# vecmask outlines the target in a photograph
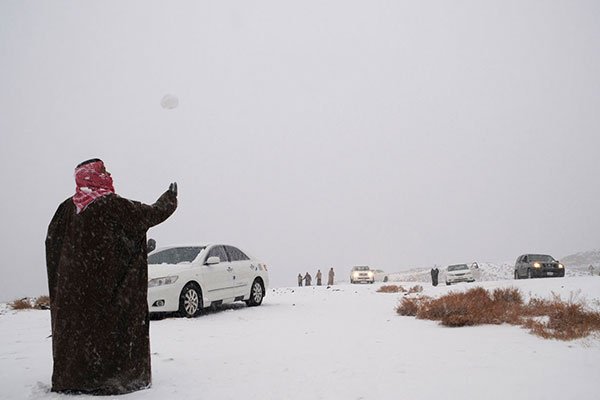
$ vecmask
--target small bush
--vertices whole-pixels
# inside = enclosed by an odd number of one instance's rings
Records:
[[[20,310],[29,309],[33,308],[29,298],[23,298],[21,299],[13,300],[13,301],[9,303],[9,307],[13,309],[14,310]]]
[[[382,285],[377,291],[377,292],[386,293],[394,293],[403,292],[407,291],[401,286],[397,285]]]
[[[421,293],[423,291],[423,287],[420,285],[415,285],[408,290],[408,294],[415,293]]]
[[[442,297],[430,301],[424,304],[418,311],[416,317],[422,319],[439,320],[443,325],[450,326],[464,326],[475,325],[485,323],[496,323],[494,318],[488,313],[492,307],[492,300],[486,290],[482,288],[475,288],[463,293],[450,293]]]
[[[50,300],[49,296],[42,295],[35,299],[34,308],[41,310],[46,310],[50,309]]]
[[[536,300],[529,303],[525,311],[529,316],[522,325],[529,329],[534,334],[544,338],[550,338],[564,340],[571,340],[585,337],[596,331],[600,331],[600,313],[586,310],[585,303],[581,302],[577,303],[561,301],[559,297],[552,300],[548,300],[544,301]],[[540,319],[540,316],[547,318]]]
[[[417,312],[419,308],[419,303],[427,300],[407,297],[401,299],[401,303],[397,306],[396,311],[399,315],[406,316],[416,316]]]
[[[8,305],[11,309],[16,310],[35,309],[42,310],[46,310],[50,309],[50,301],[49,296],[42,295],[36,298],[28,298],[28,297],[20,299],[14,300],[8,303]]]
[[[496,288],[492,293],[492,297],[493,301],[511,304],[511,303],[518,304],[523,304],[523,298],[518,288]]]

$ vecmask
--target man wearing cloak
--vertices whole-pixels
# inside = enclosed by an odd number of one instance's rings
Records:
[[[100,159],[92,159],[79,164],[75,170],[76,193],[59,206],[49,226],[46,241],[46,256],[51,312],[53,359],[52,391],[59,392],[104,395],[122,394],[149,387],[151,383],[148,310],[147,303],[147,250],[146,233],[149,228],[166,220],[177,208],[177,185],[173,182],[167,191],[151,206],[126,199],[115,194],[111,176]]]

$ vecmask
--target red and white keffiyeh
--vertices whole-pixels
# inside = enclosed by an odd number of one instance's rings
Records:
[[[75,170],[76,192],[72,198],[78,213],[82,212],[91,203],[95,200],[101,197],[115,192],[111,175],[106,171],[103,161],[99,160],[78,166]]]

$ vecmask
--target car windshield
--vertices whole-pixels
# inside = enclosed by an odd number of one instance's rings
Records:
[[[358,266],[353,268],[354,271],[368,271],[371,269],[367,266]]]
[[[461,264],[459,265],[454,265],[448,266],[447,270],[450,271],[464,270],[468,270],[468,266],[465,264]]]
[[[206,246],[191,246],[189,247],[179,247],[163,250],[153,253],[148,256],[148,265],[169,264],[173,264],[188,263],[192,262],[205,247]]]
[[[554,258],[548,255],[538,255],[534,254],[528,256],[528,261],[531,262],[535,261],[542,262],[553,262],[555,261]]]

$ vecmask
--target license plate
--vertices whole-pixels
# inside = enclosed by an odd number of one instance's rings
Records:
[[[554,272],[547,272],[547,276],[553,276],[554,274]]]

